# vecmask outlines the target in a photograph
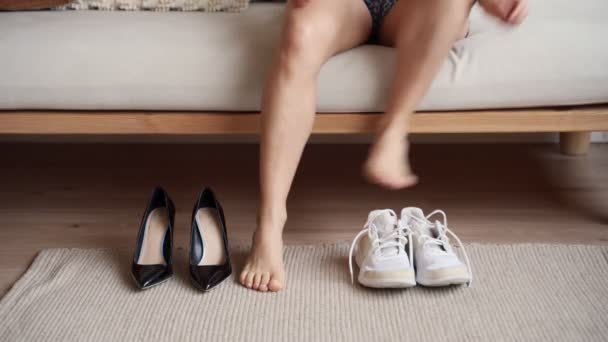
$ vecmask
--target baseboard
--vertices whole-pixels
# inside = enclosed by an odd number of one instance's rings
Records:
[[[46,135],[30,135],[26,136],[14,135],[0,135],[0,142],[66,143],[198,143],[258,143],[258,136],[254,135],[201,136],[188,135],[162,136],[135,136],[123,135],[119,136],[71,135],[50,136]],[[559,139],[557,133],[547,133],[487,134],[415,134],[410,139],[415,143],[433,144],[452,143],[458,144],[477,143],[557,143]],[[309,142],[317,144],[332,143],[354,144],[369,143],[373,141],[373,136],[365,134],[327,135],[312,136]],[[608,132],[594,132],[591,139],[595,143],[608,143]]]

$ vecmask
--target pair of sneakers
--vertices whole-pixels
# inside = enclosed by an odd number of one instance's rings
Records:
[[[400,217],[391,209],[375,210],[369,213],[367,222],[362,231],[354,239],[350,249],[349,264],[351,279],[354,283],[354,277],[352,260],[354,255],[355,261],[359,267],[358,282],[366,287],[381,288],[405,288],[412,287],[417,284],[433,287],[466,284],[471,284],[472,276],[468,257],[460,240],[447,226],[447,217],[443,211],[437,210],[425,216],[421,209],[412,207],[402,209]],[[460,260],[451,245],[447,234],[453,236],[461,248],[465,263]],[[441,216],[442,222],[438,220],[430,221],[434,216]]]

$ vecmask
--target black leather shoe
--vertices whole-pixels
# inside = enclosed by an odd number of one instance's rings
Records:
[[[199,195],[198,199],[193,209],[190,258],[190,272],[192,281],[195,286],[202,291],[207,291],[213,288],[230,276],[232,271],[228,248],[228,240],[224,213],[222,208],[211,189],[205,187]]]
[[[132,265],[132,275],[137,285],[141,289],[146,289],[159,284],[167,280],[173,275],[172,258],[173,232],[175,213],[175,207],[165,190],[160,187],[156,187],[152,194],[140,225],[138,237]]]

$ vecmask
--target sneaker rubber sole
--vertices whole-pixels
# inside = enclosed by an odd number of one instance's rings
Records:
[[[418,284],[428,287],[437,287],[455,285],[461,285],[470,282],[470,276],[466,268],[460,267],[455,267],[423,272],[418,271],[416,275],[416,280]]]
[[[413,270],[402,270],[398,271],[371,271],[359,272],[358,281],[360,284],[366,287],[377,288],[408,288],[416,286],[416,282],[415,275]]]

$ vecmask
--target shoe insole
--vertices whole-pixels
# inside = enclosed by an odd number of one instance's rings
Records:
[[[168,232],[169,222],[169,216],[167,208],[157,208],[152,210],[148,216],[145,226],[142,246],[137,263],[141,265],[157,265],[159,264],[166,265],[166,261],[163,252],[163,248],[165,237]]]
[[[222,235],[222,229],[218,217],[219,214],[215,208],[202,208],[197,211],[195,218],[203,244],[203,255],[198,264],[199,266],[210,265],[223,265],[226,261],[226,257],[224,247],[224,241]]]

